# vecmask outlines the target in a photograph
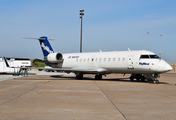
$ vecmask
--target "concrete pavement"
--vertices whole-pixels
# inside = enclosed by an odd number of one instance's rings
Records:
[[[57,73],[54,75],[35,75],[13,79],[0,82],[0,120],[48,120],[92,120],[136,120],[163,120],[167,119],[172,120],[176,119],[176,79],[176,74],[170,73],[162,74],[160,80],[161,84],[155,84],[144,82],[133,82],[129,81],[128,76],[123,76],[119,74],[112,74],[102,78],[104,80],[94,80],[94,76],[90,75],[85,75],[85,78],[82,80],[75,80],[75,76],[71,75],[57,75]]]

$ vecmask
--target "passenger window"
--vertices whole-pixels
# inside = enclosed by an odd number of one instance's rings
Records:
[[[109,62],[111,59],[112,58],[109,58]]]
[[[115,58],[113,58],[113,61],[115,61]]]
[[[118,61],[120,61],[120,58],[118,58]]]
[[[106,61],[106,58],[104,58],[104,61]]]
[[[123,61],[125,61],[125,58],[123,58]]]

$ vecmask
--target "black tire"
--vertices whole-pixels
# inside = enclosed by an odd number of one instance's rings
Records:
[[[76,79],[80,79],[78,80],[83,79],[83,74],[82,73],[78,73],[80,74],[76,75]]]
[[[141,78],[141,81],[145,82],[143,81],[145,81],[145,77],[143,75]]]
[[[130,81],[133,81],[134,80],[134,76],[131,76],[130,79]]]
[[[95,79],[98,80],[102,80],[102,75],[95,75]]]
[[[140,81],[140,78],[136,78],[137,81]]]

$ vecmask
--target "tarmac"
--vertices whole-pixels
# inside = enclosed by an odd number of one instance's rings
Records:
[[[103,80],[94,80],[94,75],[85,75],[83,80],[76,80],[74,74],[55,73],[38,72],[34,71],[30,71],[28,77],[18,77],[7,74],[6,75],[0,74],[0,120],[150,120],[176,120],[176,73],[167,73],[161,74],[159,81],[160,81],[160,84],[156,84],[145,82],[139,82],[135,81],[131,82],[129,79],[129,75],[115,74],[110,74],[103,78]],[[3,77],[7,79],[2,80]],[[8,76],[11,77],[7,80]]]

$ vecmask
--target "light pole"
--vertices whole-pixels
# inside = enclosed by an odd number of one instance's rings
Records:
[[[80,42],[80,54],[82,51],[82,20],[84,13],[83,14],[84,10],[80,10],[80,13],[81,17],[80,15],[81,21],[81,29]]]
[[[160,37],[161,35],[160,47],[160,57],[161,59],[162,47],[162,37],[163,35],[161,33]]]
[[[148,43],[147,48],[149,51],[149,32],[147,32],[147,37],[148,41],[147,39]]]

